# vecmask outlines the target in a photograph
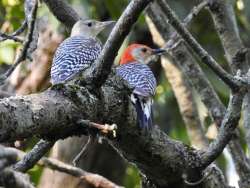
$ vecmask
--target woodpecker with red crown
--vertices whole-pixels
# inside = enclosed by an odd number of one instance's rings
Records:
[[[134,88],[131,96],[131,100],[134,105],[136,109],[137,114],[140,128],[150,129],[153,124],[153,120],[152,107],[153,101],[152,97],[154,96],[157,84],[156,85],[156,80],[153,73],[147,64],[151,56],[163,53],[166,50],[162,49],[153,49],[145,45],[139,44],[132,44],[126,48],[124,52],[121,57],[120,64],[116,70],[118,75],[128,82],[129,85]]]

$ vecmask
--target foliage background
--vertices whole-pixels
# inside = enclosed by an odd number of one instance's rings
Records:
[[[185,143],[189,145],[189,139],[176,102],[173,92],[160,67],[159,61],[158,65],[154,65],[154,70],[157,70],[156,75],[158,82],[157,94],[155,97],[154,111],[156,124],[160,125],[171,137],[181,140]],[[128,3],[128,0],[69,0],[72,5],[83,18],[92,18],[100,20],[117,20],[123,10]],[[225,60],[224,53],[214,29],[212,21],[210,17],[206,11],[202,11],[198,17],[193,21],[190,29],[194,35],[206,50],[214,57],[215,57],[222,66],[228,69]],[[23,0],[0,0],[0,31],[9,33],[17,29],[21,24],[24,18]],[[235,3],[235,8],[237,15],[237,19],[240,29],[240,34],[246,47],[250,46],[250,0],[237,0]],[[137,24],[124,43],[122,50],[126,45],[132,42],[139,42],[154,46],[143,15],[142,15]],[[0,64],[10,64],[14,61],[15,55],[19,45],[8,40],[0,43]],[[226,86],[205,66],[201,64],[201,66],[208,76],[209,79],[215,87],[224,104],[228,101],[228,96],[229,92]],[[193,5],[197,4],[199,0],[169,0],[170,4],[177,12],[182,19],[186,16]],[[49,12],[45,5],[41,4],[39,10],[39,17],[48,21],[54,27],[52,28],[68,37],[68,33]],[[127,168],[123,183],[125,187],[139,187],[140,183],[140,177],[135,167],[130,164]],[[196,97],[199,108],[199,114],[206,128],[211,124],[206,111],[198,97]],[[33,181],[38,183],[42,169],[38,167],[34,167],[30,172]],[[218,161],[220,166],[224,169],[229,169],[225,161],[225,157],[221,157]],[[30,149],[34,142],[31,140],[26,146],[26,150]],[[102,36],[103,40],[108,35],[108,31]]]

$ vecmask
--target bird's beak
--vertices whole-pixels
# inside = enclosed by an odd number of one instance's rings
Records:
[[[153,55],[160,55],[166,52],[166,50],[161,48],[157,49],[153,49],[152,52]]]
[[[117,21],[103,21],[105,22],[100,22],[100,27],[104,29],[105,28],[108,26],[114,26],[116,22]]]

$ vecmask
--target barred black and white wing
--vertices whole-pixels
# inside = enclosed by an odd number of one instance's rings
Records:
[[[102,47],[100,42],[96,39],[92,38],[88,38],[81,36],[73,36],[63,41],[57,49],[57,50],[53,59],[53,61],[51,71],[51,80],[52,84],[63,83],[73,79],[83,71],[88,68],[89,68],[92,63],[97,59],[101,51]]]
[[[153,116],[152,111],[152,104],[153,102],[152,97],[155,93],[156,87],[157,86],[155,77],[150,69],[147,65],[139,63],[127,63],[129,64],[124,64],[118,67],[117,68],[117,74],[127,81],[130,86],[134,88],[133,93],[131,96],[131,100],[135,106],[137,113],[140,127],[148,129],[153,126],[151,125],[153,124],[152,120]]]

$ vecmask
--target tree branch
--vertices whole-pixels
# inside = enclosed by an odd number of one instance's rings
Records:
[[[117,185],[105,178],[97,174],[95,174],[85,171],[81,169],[68,164],[62,162],[56,159],[44,157],[41,157],[37,162],[38,165],[44,167],[50,168],[50,169],[59,171],[60,172],[66,173],[72,176],[76,177],[81,178],[81,180],[86,182],[92,186],[96,187],[97,188],[122,188],[122,187]],[[27,154],[24,152],[20,150],[13,148],[5,148],[9,151],[16,154],[22,161],[29,153]]]
[[[228,148],[232,156],[236,170],[237,174],[239,175],[239,179],[238,183],[240,188],[248,188],[249,186],[249,177],[250,167],[249,160],[246,156],[243,149],[239,139],[236,140],[234,135],[229,143]]]
[[[238,122],[240,118],[242,102],[243,102],[244,92],[238,92],[240,93],[235,93],[231,95],[227,111],[222,122],[222,125],[220,126],[219,133],[217,137],[209,146],[206,150],[202,157],[202,167],[205,168],[215,160],[223,150],[227,144],[228,144],[231,139],[231,138],[234,133],[234,131],[238,124]]]
[[[171,139],[156,127],[152,130],[151,134],[142,134],[136,123],[136,117],[134,108],[130,102],[129,96],[129,92],[123,84],[123,80],[116,77],[111,77],[100,89],[100,91],[96,90],[94,93],[84,87],[80,87],[67,85],[59,85],[43,93],[19,97],[13,97],[0,100],[0,141],[14,140],[39,135],[44,138],[52,138],[56,139],[74,135],[87,134],[86,127],[75,124],[79,119],[87,119],[96,122],[106,122],[110,123],[115,122],[118,126],[116,139],[111,138],[109,141],[127,160],[132,162],[152,181],[156,184],[164,186],[171,185],[182,185],[182,174],[191,166],[196,165],[199,158],[194,150],[179,142]],[[139,153],[137,148],[141,148]]]
[[[22,160],[18,161],[13,167],[13,169],[21,172],[25,172],[32,168],[37,162],[38,161],[45,155],[54,144],[56,142],[52,141],[40,140],[32,149],[32,150],[23,157]]]
[[[63,23],[67,28],[71,29],[77,20],[78,21],[80,18],[78,14],[77,14],[75,10],[68,5],[64,0],[43,0],[43,2],[47,5],[49,9],[59,21]]]
[[[8,40],[12,40],[16,42],[22,43],[24,41],[18,37],[10,35],[0,32],[0,42],[10,39]]]
[[[126,36],[127,36],[133,25],[137,20],[141,13],[152,0],[132,0],[126,8],[120,17],[117,23],[110,34],[97,61],[87,70],[84,78],[84,82],[90,83],[90,85],[94,85],[100,87],[105,81],[110,73],[113,62],[122,43]],[[54,1],[49,0],[44,1],[51,11],[56,17],[60,21],[65,24],[70,29],[79,18],[75,11],[64,2],[60,0]],[[59,8],[63,11],[58,11]]]
[[[23,43],[23,40],[17,37],[16,36],[20,34],[25,30],[27,26],[27,22],[25,18],[25,20],[20,27],[21,28],[19,28],[11,34],[7,34],[3,33],[0,32],[0,42],[4,41],[8,39],[13,40],[13,41]]]
[[[42,158],[41,162],[40,163],[41,165],[49,168],[53,170],[55,170],[66,173],[75,177],[79,177],[81,180],[86,182],[94,187],[101,188],[122,188],[122,187],[117,185],[100,175],[87,172],[79,168],[69,165],[57,160],[53,159],[46,158]]]
[[[59,85],[43,93],[24,97],[14,97],[7,99],[0,100],[0,140],[14,140],[20,138],[26,138],[35,135],[45,138],[62,138],[73,135],[82,134],[86,134],[86,127],[77,126],[76,122],[83,119],[103,123],[114,123],[118,124],[117,139],[109,139],[109,142],[126,158],[136,164],[141,171],[152,181],[157,185],[162,187],[184,185],[181,176],[191,169],[198,169],[201,161],[199,153],[191,148],[171,139],[156,127],[152,129],[151,134],[143,135],[136,124],[136,117],[134,109],[130,103],[128,97],[130,93],[121,80],[112,75],[99,90],[97,89],[93,91],[81,86]],[[119,30],[119,24],[131,27],[141,12],[149,1],[134,0],[131,3],[143,6],[135,8],[134,17],[127,15],[129,19],[123,23],[118,22],[111,35],[116,38],[106,44],[99,61],[99,69],[97,63],[93,70],[99,70],[93,74],[108,76],[116,53],[112,54],[111,49],[117,51],[128,30]],[[242,101],[239,96],[234,102],[228,113],[232,119],[225,115],[224,125],[231,125],[232,130],[235,125],[231,122],[236,122],[239,117],[238,111],[234,117],[232,112],[237,110],[234,105],[238,104]],[[215,152],[206,153],[202,155],[205,162],[201,164],[203,168],[217,155],[221,152],[222,145],[216,144]],[[223,71],[218,73],[225,73],[225,75],[220,75],[225,81],[232,82],[230,75],[222,70]],[[216,143],[225,144],[224,139],[225,136],[219,136]],[[103,85],[98,80],[96,86]],[[107,64],[107,68],[103,67],[103,64]],[[139,153],[137,148],[141,148]],[[118,42],[118,45],[112,43]],[[212,67],[216,65],[209,65]]]
[[[240,38],[233,5],[232,6],[232,2],[223,0],[210,0],[208,5],[210,13],[212,17],[214,22],[215,28],[222,43],[226,56],[228,62],[233,72],[236,73],[238,69],[244,74],[246,74],[249,68],[248,54],[248,50],[244,46]],[[233,158],[235,162],[236,169],[240,177],[239,186],[243,188],[250,186],[248,181],[250,172],[250,165],[248,160],[239,141],[240,140],[236,141],[233,137],[233,142],[230,142],[229,147]],[[246,136],[246,141],[249,149],[250,147],[250,107],[249,109],[250,96],[249,91],[245,97],[243,103],[243,115],[244,119],[243,123],[245,128]]]
[[[189,136],[191,144],[197,148],[201,149],[208,145],[208,140],[206,139],[202,125],[198,115],[197,107],[195,103],[193,92],[189,81],[185,77],[180,68],[176,63],[171,62],[171,58],[165,56],[161,56],[161,63],[164,70],[166,76],[171,85],[178,103],[181,114],[186,126],[187,132]],[[146,17],[146,20],[148,24],[150,32],[153,37],[154,42],[159,46],[163,46],[165,42],[156,28],[152,22],[150,18]],[[181,60],[176,60],[179,61]],[[187,63],[189,62],[184,62]]]
[[[184,26],[188,26],[191,22],[195,16],[197,16],[199,12],[203,10],[208,4],[208,2],[209,1],[205,0],[203,1],[199,4],[197,6],[193,7],[189,14],[186,16],[182,23]],[[174,47],[174,45],[179,43],[182,39],[180,37],[177,32],[173,32],[171,36],[170,35],[170,40],[168,40],[166,44],[164,46],[165,49],[168,50],[169,50]]]
[[[4,186],[6,188],[11,188],[15,187],[22,188],[33,188],[35,187],[31,184],[28,176],[19,172],[17,172],[7,167],[9,166],[16,162],[17,158],[17,153],[11,149],[0,146],[0,186]]]
[[[21,188],[35,188],[33,184],[31,183],[30,182],[28,175],[17,172],[11,169],[6,168],[6,169],[1,172],[0,173],[0,179],[1,183],[4,187],[5,188],[14,188],[12,187]]]
[[[245,73],[246,73],[248,69],[247,50],[242,43],[242,42],[239,35],[238,27],[236,21],[234,10],[232,3],[233,2],[222,0],[209,0],[208,6],[210,11],[209,11],[212,17],[214,22],[215,28],[220,38],[223,45],[222,45],[226,54],[226,58],[234,73],[239,69],[240,69]]]
[[[197,60],[193,59],[193,58],[183,42],[179,40],[180,37],[176,33],[170,34],[164,30],[169,25],[161,16],[162,13],[154,2],[147,10],[148,14],[154,23],[156,27],[160,32],[161,36],[166,40],[162,40],[158,45],[168,47],[169,51],[173,57],[177,67],[181,69],[183,74],[188,78],[194,88],[197,90],[208,109],[212,117],[219,125],[222,120],[224,113],[224,107],[211,85],[202,71],[199,66],[200,65],[193,63]],[[204,172],[203,174],[212,172],[211,176],[206,180],[206,186],[211,187],[217,187],[226,188],[228,187],[224,177],[220,169],[214,165],[210,165]],[[194,15],[194,13],[204,7],[204,3],[202,3],[196,7],[198,7],[198,9],[193,8],[185,19],[185,24],[189,23]],[[188,176],[188,181],[195,182],[200,182],[203,178],[203,181],[205,177],[199,178],[197,176],[193,177]],[[163,66],[167,66],[166,68],[168,72],[171,70],[174,65],[171,65],[171,63],[166,63],[162,62]],[[201,127],[199,128],[196,127],[195,130],[196,134],[200,135],[199,138],[203,138],[204,134],[200,131]],[[155,31],[153,37],[158,39],[161,38]],[[207,140],[202,139],[203,146],[206,145],[207,147]],[[190,136],[191,142],[194,142],[194,136]],[[150,23],[148,28],[155,28]],[[176,68],[175,67],[172,74],[176,74]],[[175,75],[173,79],[177,80],[176,79],[177,76]],[[190,127],[190,122],[186,125]],[[183,96],[180,96],[182,101]],[[174,86],[174,87],[176,91],[176,86]],[[191,128],[187,128],[188,131]],[[211,167],[214,170],[210,170]],[[187,181],[187,179],[184,180]]]
[[[204,103],[208,110],[212,118],[216,123],[218,125],[220,125],[226,110],[226,109],[220,100],[209,81],[200,67],[195,61],[191,54],[185,45],[184,42],[179,40],[180,37],[175,33],[171,34],[171,37],[169,37],[169,34],[162,29],[168,24],[167,20],[163,18],[161,12],[157,15],[159,7],[154,3],[148,8],[147,12],[149,16],[152,20],[156,27],[159,31],[165,41],[167,41],[164,46],[168,48],[170,55],[174,58],[174,62],[178,64],[183,73],[189,80],[192,85],[199,94],[203,103]],[[187,18],[192,16],[192,10],[189,15],[184,19],[186,20],[185,25],[189,23]],[[201,5],[196,7],[202,7]]]
[[[160,7],[165,14],[167,18],[169,23],[173,26],[181,37],[183,37],[184,41],[195,51],[202,61],[204,63],[210,67],[231,89],[236,89],[238,88],[238,84],[232,75],[231,75],[224,70],[199,44],[190,33],[179,20],[175,14],[164,0],[157,0],[158,4],[159,2]]]
[[[91,67],[89,76],[91,84],[93,84],[98,87],[99,87],[104,83],[108,76],[111,70],[112,65],[115,58],[119,49],[125,38],[127,36],[135,22],[136,22],[141,13],[152,0],[132,0],[126,8],[122,14],[119,19],[109,36],[100,55],[98,59]]]
[[[18,56],[13,65],[8,69],[4,75],[0,77],[0,84],[3,84],[4,82],[11,74],[20,63],[25,60],[28,54],[29,49],[31,46],[31,45],[33,38],[35,27],[35,23],[37,12],[38,4],[38,0],[35,0],[31,2],[32,6],[31,9],[29,13],[27,13],[26,17],[28,28],[28,32],[25,40],[23,43],[23,48],[21,52]]]
[[[225,108],[209,82],[204,74],[198,64],[194,64],[195,60],[190,54],[185,45],[182,41],[179,41],[179,35],[173,34],[168,38],[168,34],[161,28],[168,24],[165,19],[160,16],[161,12],[158,11],[159,7],[154,4],[149,7],[147,11],[156,26],[159,30],[166,41],[168,40],[165,46],[167,47],[170,53],[176,61],[175,61],[179,66],[184,74],[188,77],[191,82],[193,87],[197,90],[200,95],[203,102],[209,111],[211,116],[215,121],[217,125],[220,125],[222,120],[225,113]],[[244,154],[242,150],[239,146],[239,139],[236,137],[230,142],[229,147],[230,151],[232,154],[236,165],[238,164],[239,168],[236,169],[245,169],[246,167],[245,173],[247,170],[248,164]],[[192,9],[189,15],[192,15],[193,9]],[[202,4],[201,4],[196,7],[202,7]],[[185,25],[189,22],[184,21]],[[186,17],[192,17],[188,16]]]

